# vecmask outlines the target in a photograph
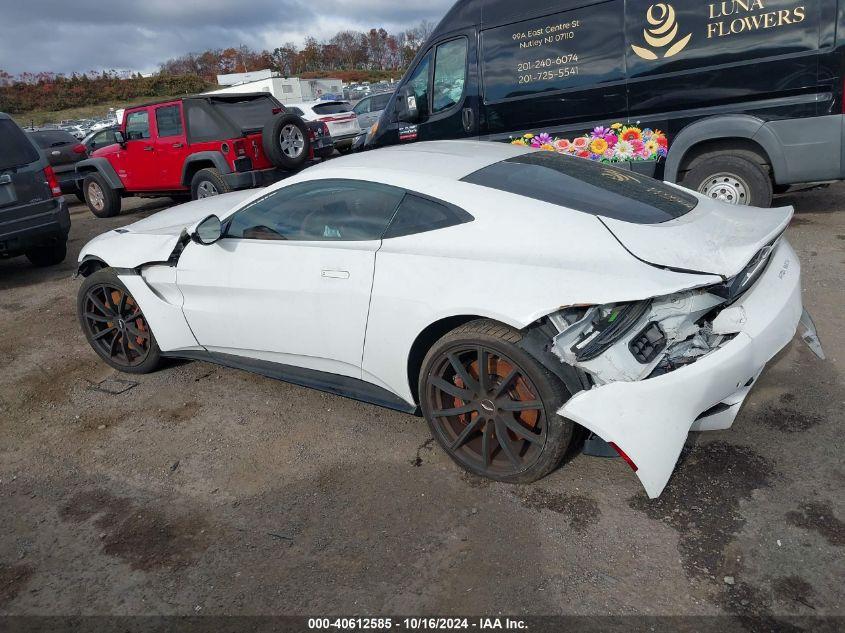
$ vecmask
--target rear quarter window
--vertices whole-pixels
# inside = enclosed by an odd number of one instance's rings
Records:
[[[0,169],[6,169],[29,164],[39,160],[39,155],[33,144],[19,127],[10,119],[0,119],[0,155]]]
[[[385,239],[406,236],[444,228],[472,221],[474,217],[460,208],[414,194],[409,193],[403,199],[397,210],[396,214],[383,236]]]
[[[51,131],[42,131],[30,132],[30,136],[40,148],[44,149],[52,147],[56,147],[69,144],[75,144],[79,141],[69,133],[64,131]]]
[[[462,178],[463,181],[547,202],[593,215],[606,217],[638,224],[656,224],[679,218],[694,209],[698,201],[696,197],[654,179],[610,165],[582,158],[562,155],[547,151],[536,151],[493,164]]]

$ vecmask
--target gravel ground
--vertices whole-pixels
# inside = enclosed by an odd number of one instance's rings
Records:
[[[131,200],[119,218],[98,221],[81,205],[72,208],[71,252],[64,266],[35,270],[22,257],[0,263],[0,614],[639,614],[682,615],[731,614],[751,630],[790,616],[843,615],[844,471],[842,458],[845,234],[845,185],[782,196],[799,210],[787,234],[802,259],[806,304],[815,318],[829,360],[820,362],[797,340],[772,362],[730,431],[691,435],[682,460],[662,497],[650,502],[623,461],[574,454],[550,477],[527,487],[498,484],[465,475],[433,444],[424,420],[233,370],[196,362],[174,363],[151,376],[121,377],[97,359],[81,334],[74,310],[79,281],[71,278],[78,249],[94,235],[147,216],[171,201]]]

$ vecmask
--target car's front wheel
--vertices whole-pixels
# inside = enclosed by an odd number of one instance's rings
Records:
[[[83,191],[85,200],[93,214],[100,218],[106,218],[115,216],[119,214],[121,209],[121,197],[115,190],[111,188],[105,179],[97,173],[92,173],[85,177],[83,184]]]
[[[90,345],[105,362],[119,371],[130,373],[149,373],[159,365],[161,358],[160,349],[140,306],[111,268],[103,268],[86,278],[79,290],[77,306],[79,319],[84,333]]]
[[[559,465],[571,441],[574,424],[556,413],[570,395],[561,381],[518,345],[522,334],[498,322],[484,319],[470,322],[448,333],[430,349],[424,360],[419,382],[419,396],[423,413],[436,440],[452,459],[468,471],[487,478],[514,483],[528,483],[544,477]]]

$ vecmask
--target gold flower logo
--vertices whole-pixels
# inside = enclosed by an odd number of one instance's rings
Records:
[[[676,14],[672,5],[667,3],[658,3],[650,6],[646,13],[646,18],[651,27],[643,30],[643,34],[646,44],[655,50],[670,46],[663,55],[664,58],[672,57],[684,49],[690,41],[692,33],[676,41],[679,29],[676,19]],[[632,48],[637,56],[647,60],[658,60],[658,55],[650,49],[631,44]]]

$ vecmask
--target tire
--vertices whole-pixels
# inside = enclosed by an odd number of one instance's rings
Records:
[[[559,465],[572,439],[574,423],[556,414],[570,395],[563,383],[518,345],[522,335],[517,331],[493,320],[482,319],[469,322],[446,334],[427,352],[419,378],[419,398],[423,414],[435,439],[451,458],[461,467],[479,476],[510,483],[530,483],[547,475]],[[478,368],[483,354],[488,368],[487,389],[482,389]],[[508,449],[498,441],[499,429],[503,429]],[[486,454],[490,457],[484,462],[484,435],[488,435]],[[442,412],[456,409],[462,412],[443,416]],[[463,374],[456,369],[455,361],[463,368]],[[464,379],[467,375],[472,384]]]
[[[85,201],[91,211],[96,217],[105,218],[117,216],[121,210],[121,198],[117,191],[111,188],[107,182],[100,174],[95,172],[88,175],[84,178],[83,185],[83,190]]]
[[[215,168],[205,168],[198,171],[193,177],[191,181],[191,198],[195,200],[231,192],[231,188],[223,178],[220,171]]]
[[[67,249],[66,240],[61,242],[47,246],[37,247],[26,251],[25,255],[32,264],[37,267],[45,267],[57,265],[61,263],[65,260],[67,253]]]
[[[302,168],[309,159],[311,152],[311,143],[309,130],[304,120],[299,116],[290,113],[277,116],[270,120],[264,127],[262,134],[262,142],[264,153],[275,166],[287,170],[296,170]]]
[[[761,165],[746,158],[720,152],[701,157],[685,175],[682,181],[683,186],[726,203],[765,207],[771,206],[773,192],[772,183],[768,173]]]
[[[161,351],[141,309],[112,268],[103,268],[88,276],[82,284],[78,292],[77,309],[80,324],[88,342],[94,350],[107,364],[121,372],[139,374],[153,372],[161,363]]]

